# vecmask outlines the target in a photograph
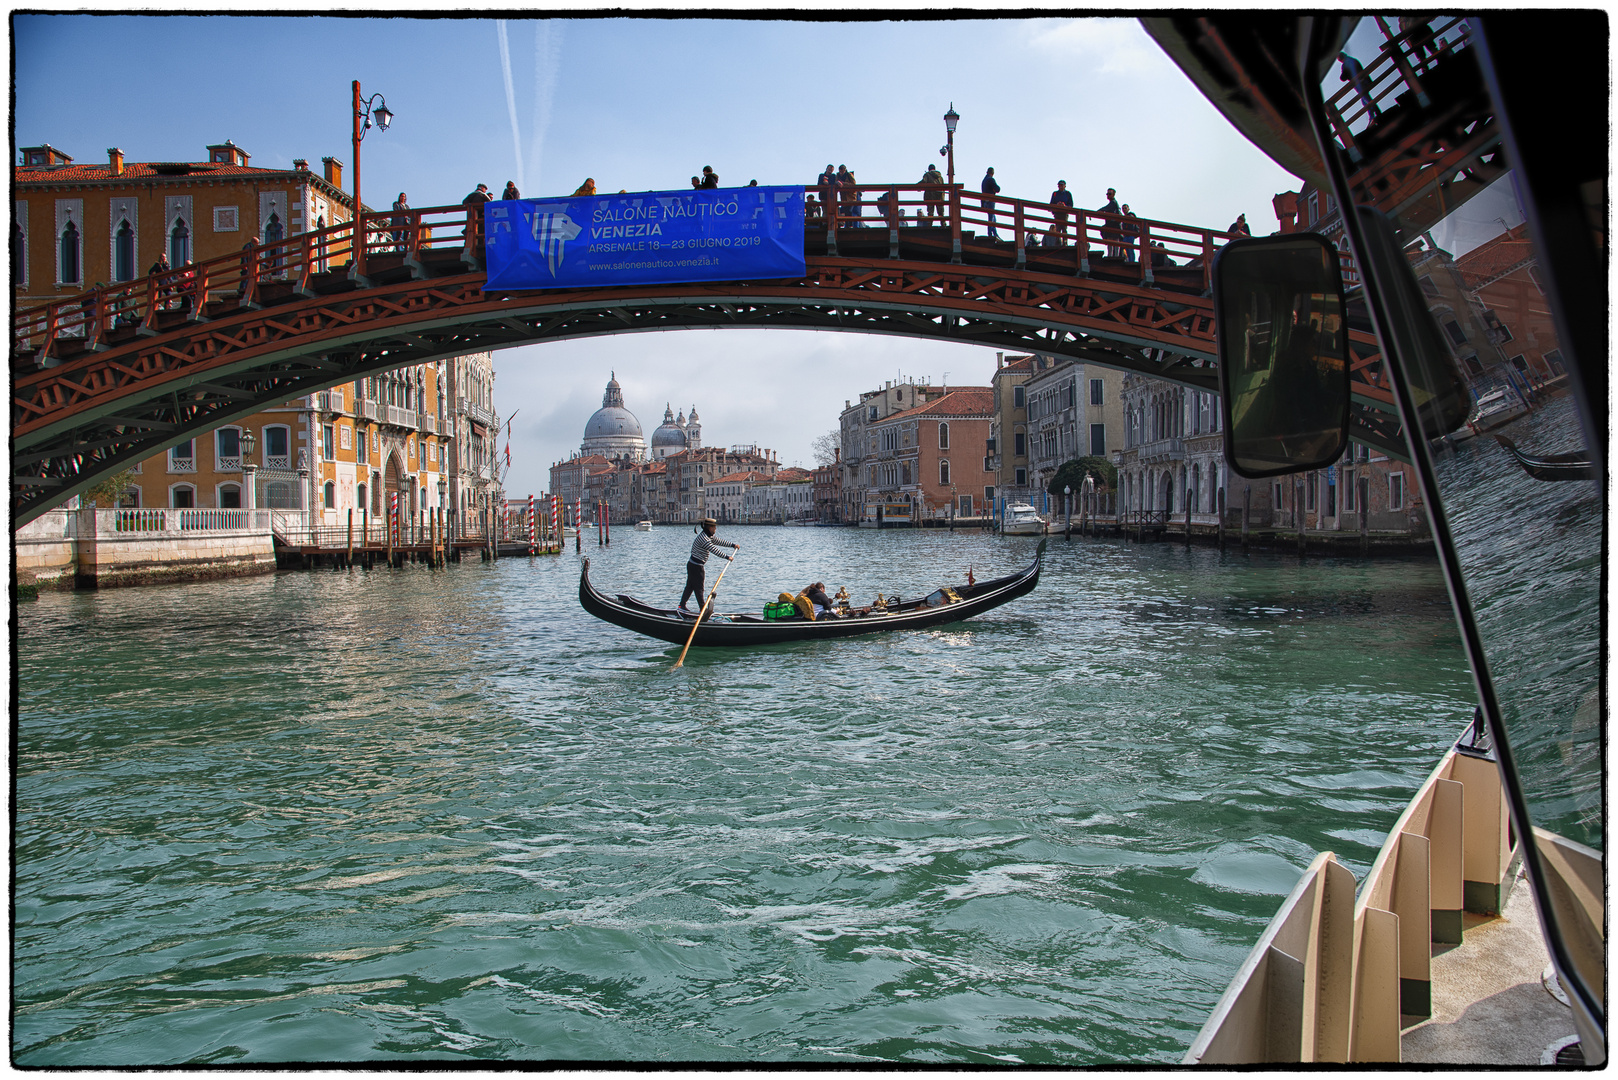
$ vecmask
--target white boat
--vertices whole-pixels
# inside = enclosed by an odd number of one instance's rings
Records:
[[[578,536],[578,530],[575,526],[569,525],[565,525],[562,530],[563,538],[572,538]]]
[[[1467,427],[1474,433],[1480,434],[1501,426],[1527,412],[1528,408],[1516,395],[1509,395],[1501,388],[1480,396],[1467,422]]]
[[[651,531],[653,527],[652,521],[647,520],[643,520],[636,523],[634,527],[636,531]]]
[[[1006,507],[1003,518],[1001,532],[1005,535],[1043,535],[1046,530],[1046,523],[1030,504],[1023,502],[1013,503]]]

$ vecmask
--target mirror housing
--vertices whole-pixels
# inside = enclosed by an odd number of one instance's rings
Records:
[[[1219,252],[1213,267],[1213,295],[1216,314],[1226,461],[1238,475],[1253,479],[1323,468],[1337,462],[1347,446],[1350,402],[1346,312],[1338,252],[1325,237],[1312,233],[1289,234],[1234,240]]]

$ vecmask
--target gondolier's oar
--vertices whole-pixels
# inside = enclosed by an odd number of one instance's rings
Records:
[[[733,562],[736,556],[732,555],[727,561],[726,567],[722,568],[714,586],[710,591],[695,621],[691,634],[676,663],[670,671],[681,668],[685,656],[691,646],[698,628],[709,607],[712,602],[725,573]]]

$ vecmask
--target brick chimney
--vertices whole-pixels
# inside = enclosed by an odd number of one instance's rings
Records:
[[[334,187],[342,189],[342,181],[343,163],[336,158],[328,156],[322,158],[324,169],[324,179]]]
[[[110,172],[112,176],[121,176],[124,171],[124,155],[120,148],[109,148],[107,152],[109,157]]]
[[[293,160],[294,169],[297,171],[308,171],[308,160],[299,158]]]

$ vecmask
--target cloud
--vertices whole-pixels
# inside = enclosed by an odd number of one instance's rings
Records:
[[[1028,46],[1048,56],[1083,64],[1089,74],[1141,73],[1161,70],[1168,61],[1135,19],[1124,18],[1092,18],[1075,20],[1033,20],[1025,28]]]

